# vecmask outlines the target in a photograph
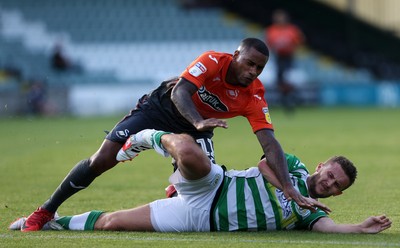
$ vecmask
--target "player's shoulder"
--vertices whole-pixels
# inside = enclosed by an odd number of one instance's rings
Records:
[[[231,54],[213,51],[207,51],[203,53],[198,57],[197,62],[198,63],[202,66],[209,72],[215,72],[220,70],[228,65],[232,59],[232,55]]]
[[[232,54],[220,52],[216,52],[216,51],[211,50],[203,53],[202,53],[200,57],[204,59],[206,63],[210,62],[218,65],[218,64],[222,64],[227,61],[230,61],[232,58]]]
[[[308,171],[305,164],[296,156],[297,155],[285,153],[285,155],[289,169],[289,171],[300,170],[305,170],[308,174]]]
[[[262,82],[257,78],[248,86],[251,90],[252,88],[253,94],[260,94],[264,95],[265,89],[265,88]]]
[[[256,78],[253,82],[253,86],[256,88],[260,88],[265,89],[263,84],[261,80],[258,78]]]
[[[232,54],[223,52],[221,52],[213,50],[208,50],[210,51],[206,51],[201,55],[210,55],[218,57],[232,57]]]

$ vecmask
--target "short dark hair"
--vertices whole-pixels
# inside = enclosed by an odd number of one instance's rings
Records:
[[[326,163],[332,162],[333,163],[335,162],[339,164],[345,173],[348,177],[350,181],[350,183],[347,188],[351,186],[354,182],[357,176],[357,169],[354,165],[350,160],[343,156],[334,156],[330,158]]]
[[[239,48],[246,50],[253,47],[254,48],[259,52],[268,57],[269,57],[269,50],[267,46],[262,40],[255,38],[246,38],[241,41]]]

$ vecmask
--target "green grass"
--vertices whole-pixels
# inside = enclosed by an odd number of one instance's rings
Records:
[[[286,152],[293,153],[302,159],[311,171],[320,162],[335,154],[340,154],[348,157],[358,166],[359,176],[354,185],[341,196],[322,200],[334,210],[331,216],[337,223],[360,222],[370,215],[387,214],[393,221],[392,228],[378,235],[356,235],[322,234],[295,231],[285,232],[251,233],[186,233],[180,234],[105,232],[45,232],[25,233],[7,230],[9,223],[17,217],[29,214],[46,200],[76,162],[91,155],[100,145],[104,136],[103,130],[110,130],[122,116],[80,119],[74,118],[6,118],[0,120],[0,149],[1,153],[0,166],[0,247],[133,247],[211,247],[336,247],[400,247],[399,209],[400,193],[398,186],[400,172],[398,163],[400,156],[400,113],[398,109],[359,109],[310,108],[298,110],[293,116],[287,116],[279,109],[272,109],[272,117],[276,130],[276,136]],[[142,154],[133,161],[121,164],[95,180],[89,189],[82,191],[71,198],[60,207],[59,212],[64,215],[76,214],[94,209],[110,211],[140,205],[164,196],[164,188],[168,183],[168,177],[172,170],[170,161],[150,151]],[[229,129],[216,129],[214,141],[217,161],[229,168],[243,169],[255,165],[263,152],[244,117],[228,120]]]

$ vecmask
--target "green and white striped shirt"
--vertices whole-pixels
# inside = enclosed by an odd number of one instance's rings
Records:
[[[257,167],[248,169],[239,171],[234,170],[226,171],[221,193],[213,210],[212,211],[215,231],[249,231],[302,229],[306,229],[310,228],[311,224],[320,218],[327,215],[321,209],[314,213],[306,209],[302,209],[293,201],[288,201],[285,197],[282,191],[276,188],[265,179]],[[291,180],[295,188],[304,196],[308,196],[308,191],[306,181],[309,173],[304,164],[294,155],[286,154],[289,172]]]

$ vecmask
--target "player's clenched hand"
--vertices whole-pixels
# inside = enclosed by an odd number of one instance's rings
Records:
[[[331,209],[322,203],[312,198],[302,196],[301,194],[292,187],[293,188],[285,189],[284,193],[286,198],[289,200],[293,200],[302,208],[312,210],[310,211],[315,212],[317,211],[316,207],[328,214],[331,212]]]
[[[228,128],[227,122],[224,120],[219,119],[215,118],[208,118],[210,119],[205,119],[195,123],[195,126],[198,131],[205,131],[212,130],[217,127]]]

